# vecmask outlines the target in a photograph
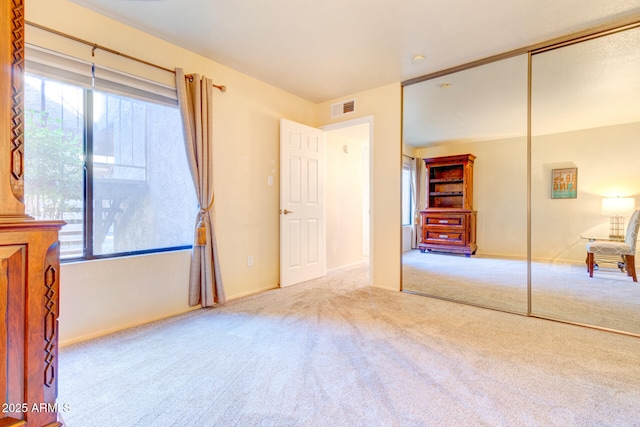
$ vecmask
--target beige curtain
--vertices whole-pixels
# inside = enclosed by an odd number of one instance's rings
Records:
[[[204,307],[212,306],[217,303],[222,305],[226,300],[221,278],[212,215],[214,197],[213,190],[213,152],[212,147],[213,137],[212,126],[213,116],[212,112],[213,84],[211,80],[197,74],[185,76],[182,69],[176,68],[176,84],[179,106],[183,122],[186,151],[200,209],[195,222],[195,236],[190,271],[189,304],[193,306],[199,303]]]

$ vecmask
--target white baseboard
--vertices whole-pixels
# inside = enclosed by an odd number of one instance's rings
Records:
[[[127,329],[153,322],[165,319],[203,308],[199,305],[181,311],[139,321],[113,328],[79,336],[61,341],[58,343],[60,348],[70,345],[107,335]]]
[[[345,270],[361,266],[366,265],[370,262],[367,258],[357,262],[344,265],[340,266],[330,269],[326,270],[326,274],[328,274]]]

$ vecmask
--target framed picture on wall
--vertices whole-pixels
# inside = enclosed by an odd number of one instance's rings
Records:
[[[552,169],[552,190],[551,197],[554,199],[558,199],[577,198],[577,167],[571,167],[573,168]]]

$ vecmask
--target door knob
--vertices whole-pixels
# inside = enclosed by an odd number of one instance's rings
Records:
[[[294,212],[286,209],[282,210],[280,210],[281,215],[282,213],[286,215],[287,214],[292,213]]]

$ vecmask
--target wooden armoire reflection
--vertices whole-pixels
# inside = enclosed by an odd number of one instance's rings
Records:
[[[430,251],[461,253],[468,257],[476,252],[476,213],[473,209],[473,168],[475,156],[471,154],[456,155],[423,159],[426,167],[426,208],[420,211],[422,233],[419,248],[421,252]]]
[[[38,221],[25,214],[24,197],[24,111],[23,92],[24,48],[24,0],[0,0],[0,253],[0,392],[3,396],[0,414],[0,427],[13,426],[35,427],[60,425],[56,403],[57,387],[59,285],[60,271],[58,233],[64,221]]]

